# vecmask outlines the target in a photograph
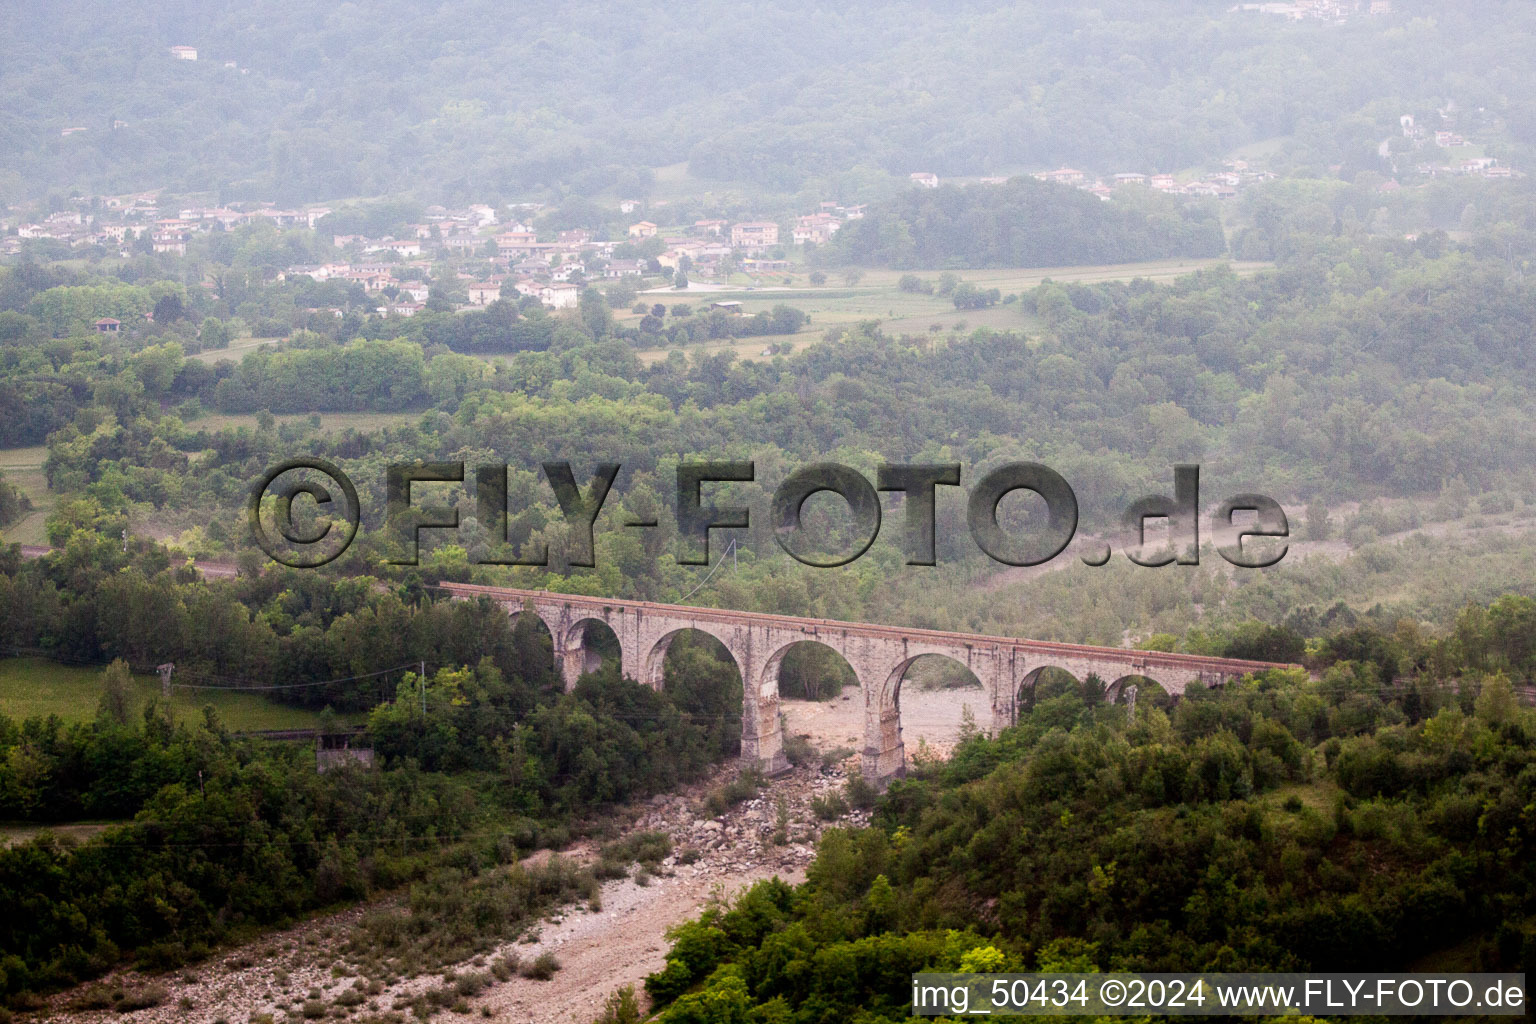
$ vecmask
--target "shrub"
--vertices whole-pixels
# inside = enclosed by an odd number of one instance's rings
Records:
[[[790,764],[797,767],[814,761],[818,753],[808,737],[803,735],[792,735],[785,738],[783,744],[783,751]]]
[[[857,774],[850,777],[845,786],[845,790],[847,801],[852,807],[863,810],[872,809],[878,798],[878,790],[861,774]]]
[[[562,967],[558,959],[550,950],[542,953],[535,959],[522,967],[520,972],[523,977],[538,980],[548,980]]]
[[[722,814],[731,807],[753,797],[759,788],[765,784],[761,772],[754,768],[743,772],[727,784],[712,791],[705,800],[705,806],[713,816]]]
[[[168,996],[168,990],[161,984],[151,984],[128,992],[116,1004],[117,1011],[125,1013],[156,1007],[162,1004]]]
[[[857,752],[847,746],[838,746],[824,753],[821,760],[824,768],[832,768],[846,760]]]
[[[623,840],[605,845],[600,852],[602,860],[622,864],[632,861],[648,864],[657,864],[672,852],[672,843],[670,837],[663,831],[646,831],[636,833]]]
[[[640,1024],[642,1017],[634,987],[630,985],[626,985],[610,995],[606,1001],[603,1013],[593,1024]]]
[[[77,1012],[112,1008],[114,1002],[114,994],[102,985],[93,985],[85,988],[68,1003],[69,1009]]]
[[[628,877],[628,868],[626,864],[605,858],[600,860],[591,868],[593,876],[600,880],[610,880]]]
[[[819,819],[826,821],[834,820],[848,813],[849,809],[848,803],[841,794],[834,791],[830,793],[813,797],[810,807]]]

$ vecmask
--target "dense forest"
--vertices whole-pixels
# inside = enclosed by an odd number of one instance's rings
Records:
[[[1173,171],[1219,159],[1243,144],[1291,136],[1286,162],[1301,167],[1376,167],[1375,150],[1404,113],[1430,114],[1450,98],[1472,115],[1502,125],[1521,154],[1536,143],[1531,9],[1517,0],[1469,5],[1441,0],[1398,0],[1390,17],[1295,25],[1231,8],[1224,0],[1117,0],[1088,8],[1055,0],[1004,6],[953,2],[917,9],[869,1],[832,7],[800,2],[748,9],[707,2],[564,9],[560,12],[459,0],[424,9],[401,2],[315,11],[292,0],[158,3],[152,8],[27,1],[12,10],[16,30],[0,41],[0,149],[11,155],[0,175],[0,193],[14,200],[77,188],[107,193],[159,187],[286,203],[410,192],[427,201],[648,191],[656,167],[687,161],[693,175],[791,192],[810,186],[836,193],[886,188],[916,169],[947,175],[993,174],[1070,164],[1101,170]],[[197,62],[172,60],[171,45],[197,46]]]
[[[1465,970],[1527,971],[1536,947],[1528,926],[1532,888],[1533,717],[1518,705],[1506,676],[1494,674],[1456,693],[1429,684],[1388,689],[1370,661],[1353,661],[1361,635],[1342,635],[1319,682],[1270,673],[1218,691],[1192,693],[1169,711],[1143,702],[1132,717],[1069,685],[1038,700],[1014,729],[965,741],[948,763],[892,787],[868,828],[835,830],[825,836],[803,886],[770,881],[676,929],[666,967],[645,983],[665,1024],[750,1024],[896,1020],[909,1015],[910,974],[920,971],[1396,971],[1433,962]]]
[[[211,587],[169,565],[165,550],[143,543],[126,553],[104,543],[29,565],[5,558],[0,646],[43,650],[57,658],[119,656],[103,674],[99,712],[92,723],[66,726],[56,718],[0,719],[0,817],[13,821],[129,820],[83,846],[50,836],[0,852],[0,903],[10,924],[0,931],[0,991],[11,1000],[96,975],[128,956],[159,969],[206,956],[211,946],[334,904],[413,883],[441,885],[445,870],[471,878],[541,846],[560,846],[601,807],[673,788],[738,749],[741,688],[712,650],[683,644],[671,658],[667,691],[657,693],[603,669],[562,693],[547,634],[493,606],[430,601],[419,588],[381,595],[364,578],[339,587],[315,578],[261,576],[226,589]],[[188,630],[176,646],[188,684],[214,687],[288,678],[258,654],[309,659],[310,682],[281,691],[287,699],[313,706],[368,710],[368,734],[379,769],[340,768],[317,776],[313,750],[234,735],[211,708],[200,720],[178,721],[155,699],[136,714],[126,693],[128,671],[168,650],[156,639],[170,616]],[[485,914],[483,941],[554,899],[580,893],[592,880],[531,869],[513,878],[516,895],[485,891],[465,913]],[[398,659],[393,672],[373,670],[381,643]],[[313,686],[315,674],[348,677],[335,685]],[[426,679],[405,665],[429,665]]]
[[[1116,203],[1106,203],[1085,192],[1018,177],[1003,186],[909,190],[897,198],[876,204],[869,215],[851,222],[834,237],[834,244],[816,256],[834,265],[885,266],[911,268],[1041,267],[1154,260],[1175,256],[1200,257],[1222,255],[1228,247],[1215,209],[1180,203],[1139,188],[1121,191]]]

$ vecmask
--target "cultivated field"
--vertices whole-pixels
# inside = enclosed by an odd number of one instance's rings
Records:
[[[365,432],[419,420],[423,412],[328,412],[316,414],[274,414],[276,424],[308,422],[312,415],[319,417],[321,434],[341,433],[348,429]],[[251,413],[230,414],[218,413],[206,413],[186,423],[190,429],[220,430],[227,427],[257,429],[257,414]]]
[[[42,468],[48,450],[43,445],[0,450],[0,471],[8,481],[20,489],[32,502],[33,510],[16,523],[0,532],[0,541],[28,545],[47,544],[45,522],[57,499],[47,488]]]

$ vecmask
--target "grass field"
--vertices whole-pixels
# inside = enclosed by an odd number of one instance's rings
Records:
[[[0,848],[8,848],[26,843],[46,831],[51,832],[58,836],[74,840],[82,843],[120,822],[100,821],[98,822],[73,822],[44,825],[31,822],[9,823],[0,823]]]
[[[227,348],[206,350],[189,357],[210,364],[226,360],[236,362],[241,361],[246,354],[264,347],[280,343],[283,338],[259,338],[247,336],[231,340]]]
[[[14,720],[53,714],[70,723],[95,720],[100,692],[100,668],[62,665],[40,658],[0,658],[0,711]],[[213,706],[226,726],[235,731],[313,728],[318,717],[312,712],[280,705],[253,693],[210,690],[174,690],[170,703],[177,717],[200,719],[203,706]],[[134,681],[139,706],[160,690],[158,677],[135,676]]]
[[[368,431],[419,420],[423,412],[332,412],[320,413],[322,434],[339,433],[349,428],[359,431]],[[254,430],[257,426],[257,414],[237,414],[206,413],[187,423],[189,427],[213,430],[242,426]],[[308,421],[310,413],[273,415],[278,424]]]
[[[805,274],[792,274],[792,286],[700,293],[645,293],[641,298],[669,306],[684,301],[697,309],[714,301],[740,301],[744,314],[751,315],[783,303],[806,311],[811,321],[798,335],[752,338],[708,343],[688,349],[713,354],[731,348],[742,358],[758,358],[764,346],[790,340],[798,350],[820,339],[828,328],[879,319],[886,334],[931,334],[936,324],[939,334],[985,327],[997,330],[1032,330],[1038,323],[1015,303],[978,310],[957,311],[949,297],[899,291],[897,281],[908,272],[933,282],[942,271],[903,271],[882,269],[865,271],[852,286],[841,274],[831,273],[823,289],[810,286]],[[1236,274],[1248,276],[1272,265],[1264,262],[1232,262],[1219,259],[1180,259],[1128,264],[1049,268],[972,270],[956,272],[960,280],[982,289],[996,288],[1005,295],[1030,291],[1047,279],[1064,283],[1097,283],[1140,278],[1163,283],[1227,261]],[[648,363],[665,359],[668,348],[642,350],[639,358]],[[624,324],[636,324],[642,315],[626,311],[615,314]]]
[[[0,533],[0,539],[7,543],[46,544],[45,522],[58,499],[47,487],[42,467],[48,451],[44,445],[12,449],[0,449],[0,470],[7,480],[19,488],[30,500],[34,507],[28,515]]]

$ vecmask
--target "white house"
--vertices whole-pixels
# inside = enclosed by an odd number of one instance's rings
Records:
[[[540,289],[540,298],[545,304],[557,309],[573,307],[579,303],[581,288],[575,284],[565,283],[552,283]]]
[[[501,286],[499,282],[476,282],[467,286],[466,290],[469,302],[474,305],[487,305],[500,299]]]
[[[198,53],[196,48],[188,45],[176,45],[170,47],[170,52],[175,59],[195,62],[198,58]]]

